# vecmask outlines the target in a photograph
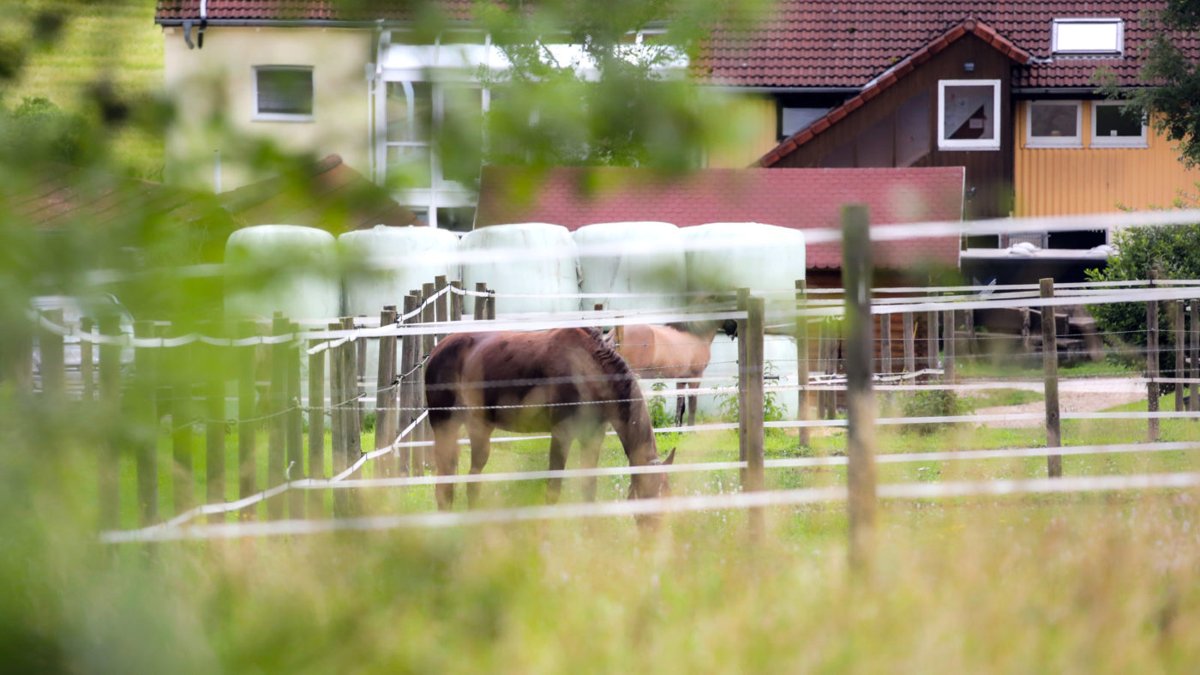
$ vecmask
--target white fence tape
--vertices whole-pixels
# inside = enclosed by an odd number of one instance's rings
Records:
[[[104,532],[99,539],[104,543],[116,543],[307,535],[346,531],[373,531],[399,529],[436,529],[469,526],[555,520],[667,514],[801,505],[846,500],[847,489],[840,486],[779,491],[687,496],[614,502],[578,503],[466,512],[442,512],[320,520],[300,520],[200,525],[151,531]],[[1031,494],[1065,494],[1123,490],[1182,489],[1200,486],[1200,472],[1119,476],[1098,476],[1043,479],[884,484],[877,487],[877,496],[882,499],[922,499]]]

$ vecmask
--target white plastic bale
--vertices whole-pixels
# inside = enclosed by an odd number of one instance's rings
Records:
[[[713,223],[680,229],[686,249],[688,290],[692,292],[728,293],[744,287],[765,297],[769,324],[774,316],[794,310],[794,281],[806,279],[806,249],[804,233],[799,230],[754,222],[738,223]]]
[[[341,314],[341,298],[340,283],[336,273],[336,241],[332,235],[320,229],[290,225],[258,225],[237,230],[227,240],[225,256],[226,268],[226,286],[225,309],[228,316],[236,318],[270,319],[277,310],[290,320],[333,319]]]
[[[423,284],[433,282],[436,276],[444,275],[450,280],[458,279],[458,266],[448,264],[458,247],[458,236],[447,230],[421,226],[395,227],[379,225],[374,228],[345,233],[337,237],[345,268],[344,283],[346,313],[377,317],[385,305],[394,305],[402,313],[404,297],[411,290],[420,290]]]
[[[580,310],[590,310],[598,303],[603,303],[606,309],[624,310],[641,309],[668,309],[681,306],[687,282],[682,234],[677,226],[663,222],[614,222],[588,225],[572,233],[580,253],[580,288],[583,293],[610,294],[614,296],[580,299]],[[601,249],[596,255],[588,252],[593,248]],[[628,294],[647,294],[642,297],[628,297]]]
[[[464,287],[473,290],[477,282],[483,282],[498,294],[496,305],[497,314],[508,314],[576,311],[579,307],[578,257],[575,241],[564,226],[542,223],[527,223],[487,226],[467,233],[460,241],[459,248],[464,254],[462,276]],[[527,260],[514,261],[511,254],[523,251],[539,252]],[[499,253],[494,261],[478,255],[479,251]],[[470,297],[466,311],[471,311],[475,303]],[[539,297],[515,297],[511,296],[543,296]]]

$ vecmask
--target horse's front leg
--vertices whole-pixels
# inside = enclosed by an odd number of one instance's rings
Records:
[[[471,461],[470,474],[475,475],[480,474],[485,466],[490,456],[490,436],[493,428],[482,425],[473,425],[468,429],[471,449]],[[480,489],[480,483],[471,482],[467,484],[468,507],[475,508],[478,502]]]
[[[581,468],[592,469],[597,467],[605,432],[601,429],[596,433],[586,435],[581,438]],[[597,489],[597,476],[583,478],[583,494],[586,501],[595,501]]]
[[[458,432],[461,425],[455,421],[448,421],[433,425],[434,441],[434,455],[438,476],[455,475],[458,461]],[[435,495],[439,510],[447,511],[452,508],[454,497],[454,485],[448,483],[435,485]]]
[[[688,407],[688,426],[695,426],[698,403],[698,394],[692,393],[687,397]],[[689,389],[698,390],[700,386],[701,382],[692,382]]]
[[[552,430],[549,454],[549,470],[554,471],[560,471],[565,468],[567,456],[572,441],[572,437],[560,428]],[[556,477],[548,478],[546,502],[552,504],[557,503],[560,495],[562,479]]]

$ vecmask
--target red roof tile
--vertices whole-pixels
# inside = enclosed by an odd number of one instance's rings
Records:
[[[1138,47],[1153,35],[1153,27],[1141,14],[1165,6],[1167,0],[1001,0],[966,2],[931,0],[907,3],[890,0],[777,0],[773,11],[749,34],[717,29],[695,62],[695,73],[701,78],[737,86],[780,88],[859,88],[943,35],[953,40],[965,21],[974,17],[995,30],[993,35],[983,36],[1004,51],[1010,46],[1034,56],[1033,62],[1018,75],[1018,87],[1091,87],[1097,66],[1112,68],[1123,81],[1133,83],[1139,66]],[[210,21],[326,21],[363,22],[412,19],[414,0],[341,1],[337,0],[207,0],[207,15]],[[1114,58],[1051,57],[1051,25],[1054,18],[1123,18],[1125,22],[1125,57]],[[156,21],[168,23],[199,19],[200,0],[157,0]],[[473,0],[434,0],[452,20],[470,20]]]
[[[848,2],[841,0],[779,0],[770,17],[750,36],[718,31],[696,65],[706,77],[737,86],[815,88],[819,87],[860,88],[900,61],[917,52],[971,17],[994,29],[996,37],[1033,56],[1035,60],[1018,75],[1018,87],[1093,87],[1092,75],[1098,66],[1110,67],[1126,82],[1134,82],[1139,65],[1137,48],[1153,35],[1151,25],[1141,14],[1165,6],[1165,1],[1109,0],[1072,1],[1062,0],[969,2],[933,0],[906,3],[887,0]],[[1051,25],[1055,18],[1123,18],[1125,22],[1125,57],[1118,58],[1051,57]]]
[[[513,222],[545,222],[563,225],[572,230],[593,223],[624,221],[666,221],[683,227],[713,222],[759,222],[799,229],[837,227],[842,204],[867,203],[872,221],[881,224],[961,220],[964,174],[962,167],[830,169],[706,169],[673,181],[639,169],[605,168],[564,168],[551,170],[526,202],[513,198],[510,187],[524,184],[510,168],[486,167],[483,174],[476,227]],[[957,267],[959,243],[955,236],[932,239],[880,242],[875,245],[875,265],[891,269],[907,269],[924,261]],[[840,268],[840,244],[817,244],[807,250],[809,268]]]
[[[372,0],[368,2],[349,2],[345,0],[208,0],[206,4],[206,17],[213,21],[318,21],[369,22],[377,20],[410,20],[420,3],[411,0]],[[156,21],[168,23],[200,19],[200,0],[157,0]],[[472,0],[437,0],[448,19],[462,20],[469,19]]]

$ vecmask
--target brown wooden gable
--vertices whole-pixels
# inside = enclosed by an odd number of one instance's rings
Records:
[[[776,167],[896,167],[965,166],[965,217],[972,219],[1006,216],[1011,212],[1013,172],[1012,76],[1018,54],[999,48],[982,36],[969,32],[947,44],[920,63],[886,82],[881,77],[875,93],[866,95],[871,88],[837,108],[805,130],[788,139],[761,160],[760,165]],[[996,150],[939,150],[937,146],[937,118],[938,84],[939,80],[1000,80],[1000,147]]]

